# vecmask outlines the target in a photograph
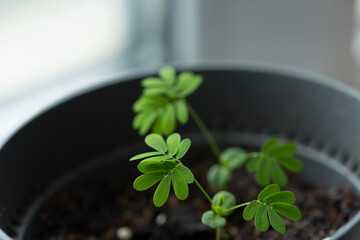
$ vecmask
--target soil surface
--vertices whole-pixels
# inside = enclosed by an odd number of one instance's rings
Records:
[[[190,185],[190,197],[184,201],[178,201],[171,192],[168,201],[162,208],[153,207],[152,196],[155,188],[142,192],[136,192],[132,187],[132,181],[139,173],[134,174],[130,173],[131,177],[124,182],[123,177],[108,175],[104,177],[90,177],[84,181],[73,184],[60,192],[49,201],[39,214],[31,231],[30,240],[109,240],[132,239],[171,240],[190,239],[203,240],[215,239],[215,234],[213,230],[201,224],[201,214],[211,207],[194,184]],[[285,220],[287,230],[285,234],[280,235],[271,228],[265,233],[261,233],[254,228],[253,221],[245,222],[242,217],[242,209],[234,212],[228,219],[228,224],[222,231],[223,239],[242,240],[265,239],[321,239],[332,234],[341,226],[354,216],[360,208],[360,199],[352,190],[339,188],[329,189],[307,184],[301,179],[299,174],[289,174],[289,184],[281,190],[289,190],[294,192],[297,199],[296,204],[304,216],[298,221]],[[262,188],[258,187],[254,181],[254,176],[241,169],[236,171],[233,181],[228,190],[235,194],[238,203],[245,202],[255,199]],[[194,153],[193,159],[204,159],[205,164],[195,164],[192,168],[197,179],[206,187],[205,169],[209,167],[214,160]],[[209,189],[211,194],[215,193],[216,189]],[[136,171],[136,162],[133,167]]]

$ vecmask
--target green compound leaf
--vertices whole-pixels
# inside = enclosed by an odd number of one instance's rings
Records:
[[[235,196],[231,193],[226,191],[219,191],[219,192],[215,194],[212,200],[213,201],[215,205],[212,206],[214,211],[218,214],[222,216],[228,216],[234,211],[232,210],[226,210],[228,209],[235,206],[236,202]]]
[[[258,196],[258,200],[262,200],[270,195],[272,195],[272,194],[280,192],[280,187],[276,184],[273,184],[266,186],[260,193]]]
[[[255,178],[258,185],[263,186],[269,184],[271,180],[278,185],[283,186],[287,184],[288,179],[286,174],[282,167],[283,167],[291,171],[298,171],[302,169],[302,163],[297,159],[293,157],[296,151],[295,145],[291,143],[285,143],[279,144],[276,138],[269,138],[263,145],[259,154],[248,162],[245,169],[249,172],[255,172]]]
[[[162,153],[156,152],[147,152],[145,153],[139,154],[129,159],[131,160],[128,161],[132,161],[142,159],[148,157],[159,155]]]
[[[226,224],[226,219],[223,217],[216,215],[213,211],[209,210],[210,211],[206,211],[202,216],[201,220],[204,225],[208,226],[213,229],[220,228],[224,227]]]
[[[162,155],[160,156],[156,156],[147,158],[144,160],[158,161],[162,161],[172,159],[171,156],[167,155]]]
[[[276,203],[272,203],[271,206],[275,211],[287,218],[293,220],[299,220],[301,217],[301,213],[297,207],[293,205],[285,203],[279,202],[274,202]]]
[[[220,161],[222,165],[230,169],[230,170],[234,170],[242,166],[245,162],[247,157],[246,152],[246,151],[241,148],[237,147],[231,147],[222,152],[220,157]]]
[[[271,226],[279,233],[282,234],[286,232],[286,228],[284,223],[280,216],[277,214],[275,210],[270,207],[267,208],[268,212],[268,215]]]
[[[181,173],[178,169],[174,169],[171,175],[172,182],[174,191],[176,196],[179,200],[184,200],[188,197],[189,191],[187,183],[185,179]]]
[[[244,220],[249,221],[251,221],[254,217],[256,210],[258,207],[258,201],[256,200],[254,200],[249,203],[251,204],[248,204],[245,208],[243,212],[243,216]]]
[[[256,210],[254,224],[255,222],[255,228],[260,231],[262,232],[266,232],[268,230],[269,226],[269,224],[267,216],[267,207],[264,203],[260,203],[257,209]]]
[[[183,124],[187,123],[189,116],[188,109],[184,101],[182,100],[178,100],[175,104],[176,114],[178,121],[182,124]]]
[[[144,135],[151,129],[153,133],[164,135],[169,135],[175,130],[177,121],[182,124],[184,124],[188,121],[189,115],[188,109],[184,98],[196,90],[202,82],[202,77],[189,72],[181,73],[176,78],[176,72],[172,67],[166,66],[159,71],[160,78],[154,77],[149,77],[142,80],[141,84],[143,87],[143,93],[133,105],[133,109],[136,115],[133,121],[133,128],[138,130],[140,135]]]
[[[293,172],[297,172],[301,170],[302,170],[303,166],[302,162],[296,158],[294,157],[280,157],[276,159],[278,160],[277,161],[288,170]]]
[[[153,197],[153,202],[156,207],[160,207],[160,206],[164,205],[168,198],[169,192],[170,192],[171,178],[169,175],[166,175],[161,181],[156,190]]]
[[[133,184],[134,189],[138,191],[143,191],[149,188],[158,182],[165,176],[166,172],[164,171],[156,171],[158,172],[153,172],[144,174],[135,179],[134,183]]]
[[[232,171],[227,168],[218,164],[214,164],[209,170],[207,174],[207,180],[209,184],[213,187],[221,189],[227,187],[232,177]]]
[[[179,164],[178,166],[178,170],[180,171],[184,178],[187,183],[189,184],[193,183],[194,179],[193,172],[192,174],[191,170],[182,164]]]
[[[269,205],[275,202],[279,202],[291,204],[295,203],[296,199],[294,194],[292,192],[288,191],[281,191],[283,192],[278,192],[270,195],[264,198],[263,201],[267,204]]]
[[[161,153],[165,153],[167,151],[167,147],[165,142],[163,138],[158,134],[150,134],[145,137],[145,143],[150,147],[160,152]]]
[[[190,139],[186,138],[180,142],[179,148],[177,153],[176,156],[177,159],[181,159],[187,152],[189,149],[191,145],[191,143]]]
[[[172,156],[174,156],[177,152],[178,151],[181,138],[179,134],[177,133],[173,133],[168,137],[166,141],[167,145],[168,153],[169,154]]]

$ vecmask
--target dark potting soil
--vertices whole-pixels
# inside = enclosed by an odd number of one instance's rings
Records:
[[[137,192],[132,187],[132,181],[137,175],[133,175],[127,182],[117,176],[112,175],[104,177],[90,177],[84,181],[72,185],[64,189],[51,199],[48,204],[40,211],[31,231],[30,240],[117,240],[124,239],[179,240],[189,239],[204,240],[215,239],[215,234],[213,230],[201,224],[201,214],[210,209],[210,205],[202,195],[194,184],[190,185],[190,191],[189,198],[184,201],[178,201],[171,192],[168,201],[162,208],[153,207],[152,197],[155,187],[143,192]],[[322,239],[332,234],[360,210],[360,198],[352,191],[348,189],[338,188],[329,189],[304,183],[299,174],[289,174],[289,184],[281,190],[289,190],[294,192],[297,199],[296,204],[302,213],[302,218],[298,221],[285,220],[287,231],[281,235],[270,228],[268,232],[262,233],[255,229],[253,222],[245,222],[242,217],[242,209],[234,212],[228,219],[228,223],[223,230],[223,239],[242,240],[265,239]],[[255,199],[262,188],[257,186],[254,180],[254,176],[241,169],[234,174],[233,181],[228,190],[235,194],[238,203],[245,202]],[[213,159],[192,167],[196,178],[206,186],[205,170],[210,166]],[[131,238],[122,238],[121,235],[132,235]],[[215,193],[215,189],[209,189],[211,194]]]

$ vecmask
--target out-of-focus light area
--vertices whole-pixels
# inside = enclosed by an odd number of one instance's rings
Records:
[[[93,66],[101,65],[119,55],[123,54],[127,39],[127,12],[123,4],[118,4],[113,0],[96,1],[92,0],[67,0],[54,0],[50,1],[40,0],[30,1],[0,1],[0,101],[36,84],[40,84],[52,79]]]

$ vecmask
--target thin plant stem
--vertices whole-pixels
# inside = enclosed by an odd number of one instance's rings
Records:
[[[194,177],[194,181],[199,188],[202,192],[212,205],[213,205],[213,201],[212,200],[208,194],[196,179]]]
[[[220,156],[221,152],[220,148],[210,133],[210,132],[200,117],[194,109],[186,99],[184,99],[184,101],[186,104],[188,108],[190,115],[193,119],[201,131],[211,148],[220,163]]]
[[[245,202],[247,203],[243,203],[230,208],[226,209],[226,211],[231,211],[241,207],[246,206],[251,203],[249,202]]]
[[[216,228],[216,240],[221,240],[221,235],[220,237],[221,233],[220,235],[221,231],[221,228]]]

